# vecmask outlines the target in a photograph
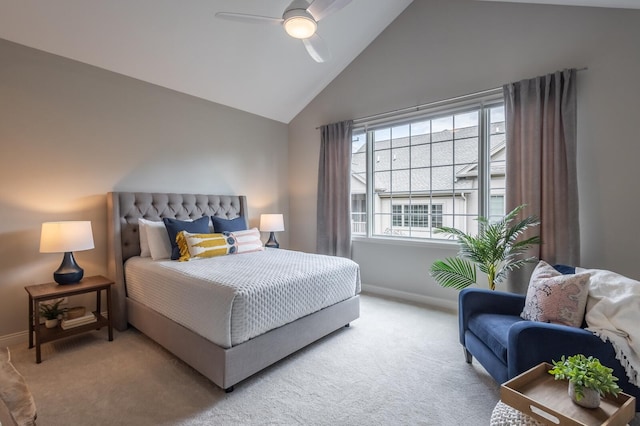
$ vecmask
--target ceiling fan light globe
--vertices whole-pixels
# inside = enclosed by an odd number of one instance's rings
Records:
[[[310,37],[316,32],[317,26],[316,22],[306,11],[297,9],[299,10],[293,10],[287,11],[283,17],[283,26],[288,35],[294,38],[301,39],[305,39]]]

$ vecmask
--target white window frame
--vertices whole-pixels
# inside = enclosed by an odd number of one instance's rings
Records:
[[[373,203],[374,183],[374,143],[372,134],[375,130],[445,116],[463,113],[467,111],[479,109],[478,132],[478,176],[479,184],[478,188],[479,200],[477,215],[488,217],[490,212],[490,164],[491,160],[488,117],[489,109],[504,103],[501,88],[479,94],[439,102],[415,108],[412,112],[382,114],[370,119],[354,120],[354,134],[364,132],[366,136],[366,147],[367,165],[366,169],[367,183],[366,210],[366,234],[353,234],[352,239],[379,239],[410,240],[428,243],[444,243],[448,241],[435,238],[413,237],[400,237],[393,235],[374,234],[374,215],[376,214]],[[441,224],[443,219],[443,205],[431,199],[429,210],[428,227],[432,226],[434,222],[434,215],[438,215]],[[389,210],[389,221],[393,224],[394,218],[398,213]],[[404,226],[406,213],[403,206],[402,221]],[[431,210],[437,206],[441,209],[438,213]],[[434,228],[439,226],[435,223]]]

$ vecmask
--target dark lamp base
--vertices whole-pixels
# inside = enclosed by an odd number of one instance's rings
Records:
[[[81,281],[83,277],[84,271],[76,262],[72,252],[65,252],[64,255],[63,260],[59,268],[53,273],[54,281],[61,285],[72,284],[77,283]]]
[[[275,237],[275,233],[274,232],[270,232],[270,236],[268,240],[265,244],[265,247],[270,248],[279,248],[279,244],[276,239]]]

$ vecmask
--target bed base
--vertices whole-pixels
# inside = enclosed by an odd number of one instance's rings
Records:
[[[171,352],[227,392],[232,391],[234,385],[319,339],[343,327],[359,317],[359,296],[357,295],[266,333],[234,347],[226,349],[214,344],[206,339],[158,313],[131,299],[127,299],[128,320],[131,325]]]

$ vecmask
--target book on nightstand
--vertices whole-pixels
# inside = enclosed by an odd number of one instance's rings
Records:
[[[61,328],[66,330],[75,327],[95,322],[98,320],[93,313],[89,313],[85,315],[77,318],[72,319],[68,319],[62,320],[61,324]]]

